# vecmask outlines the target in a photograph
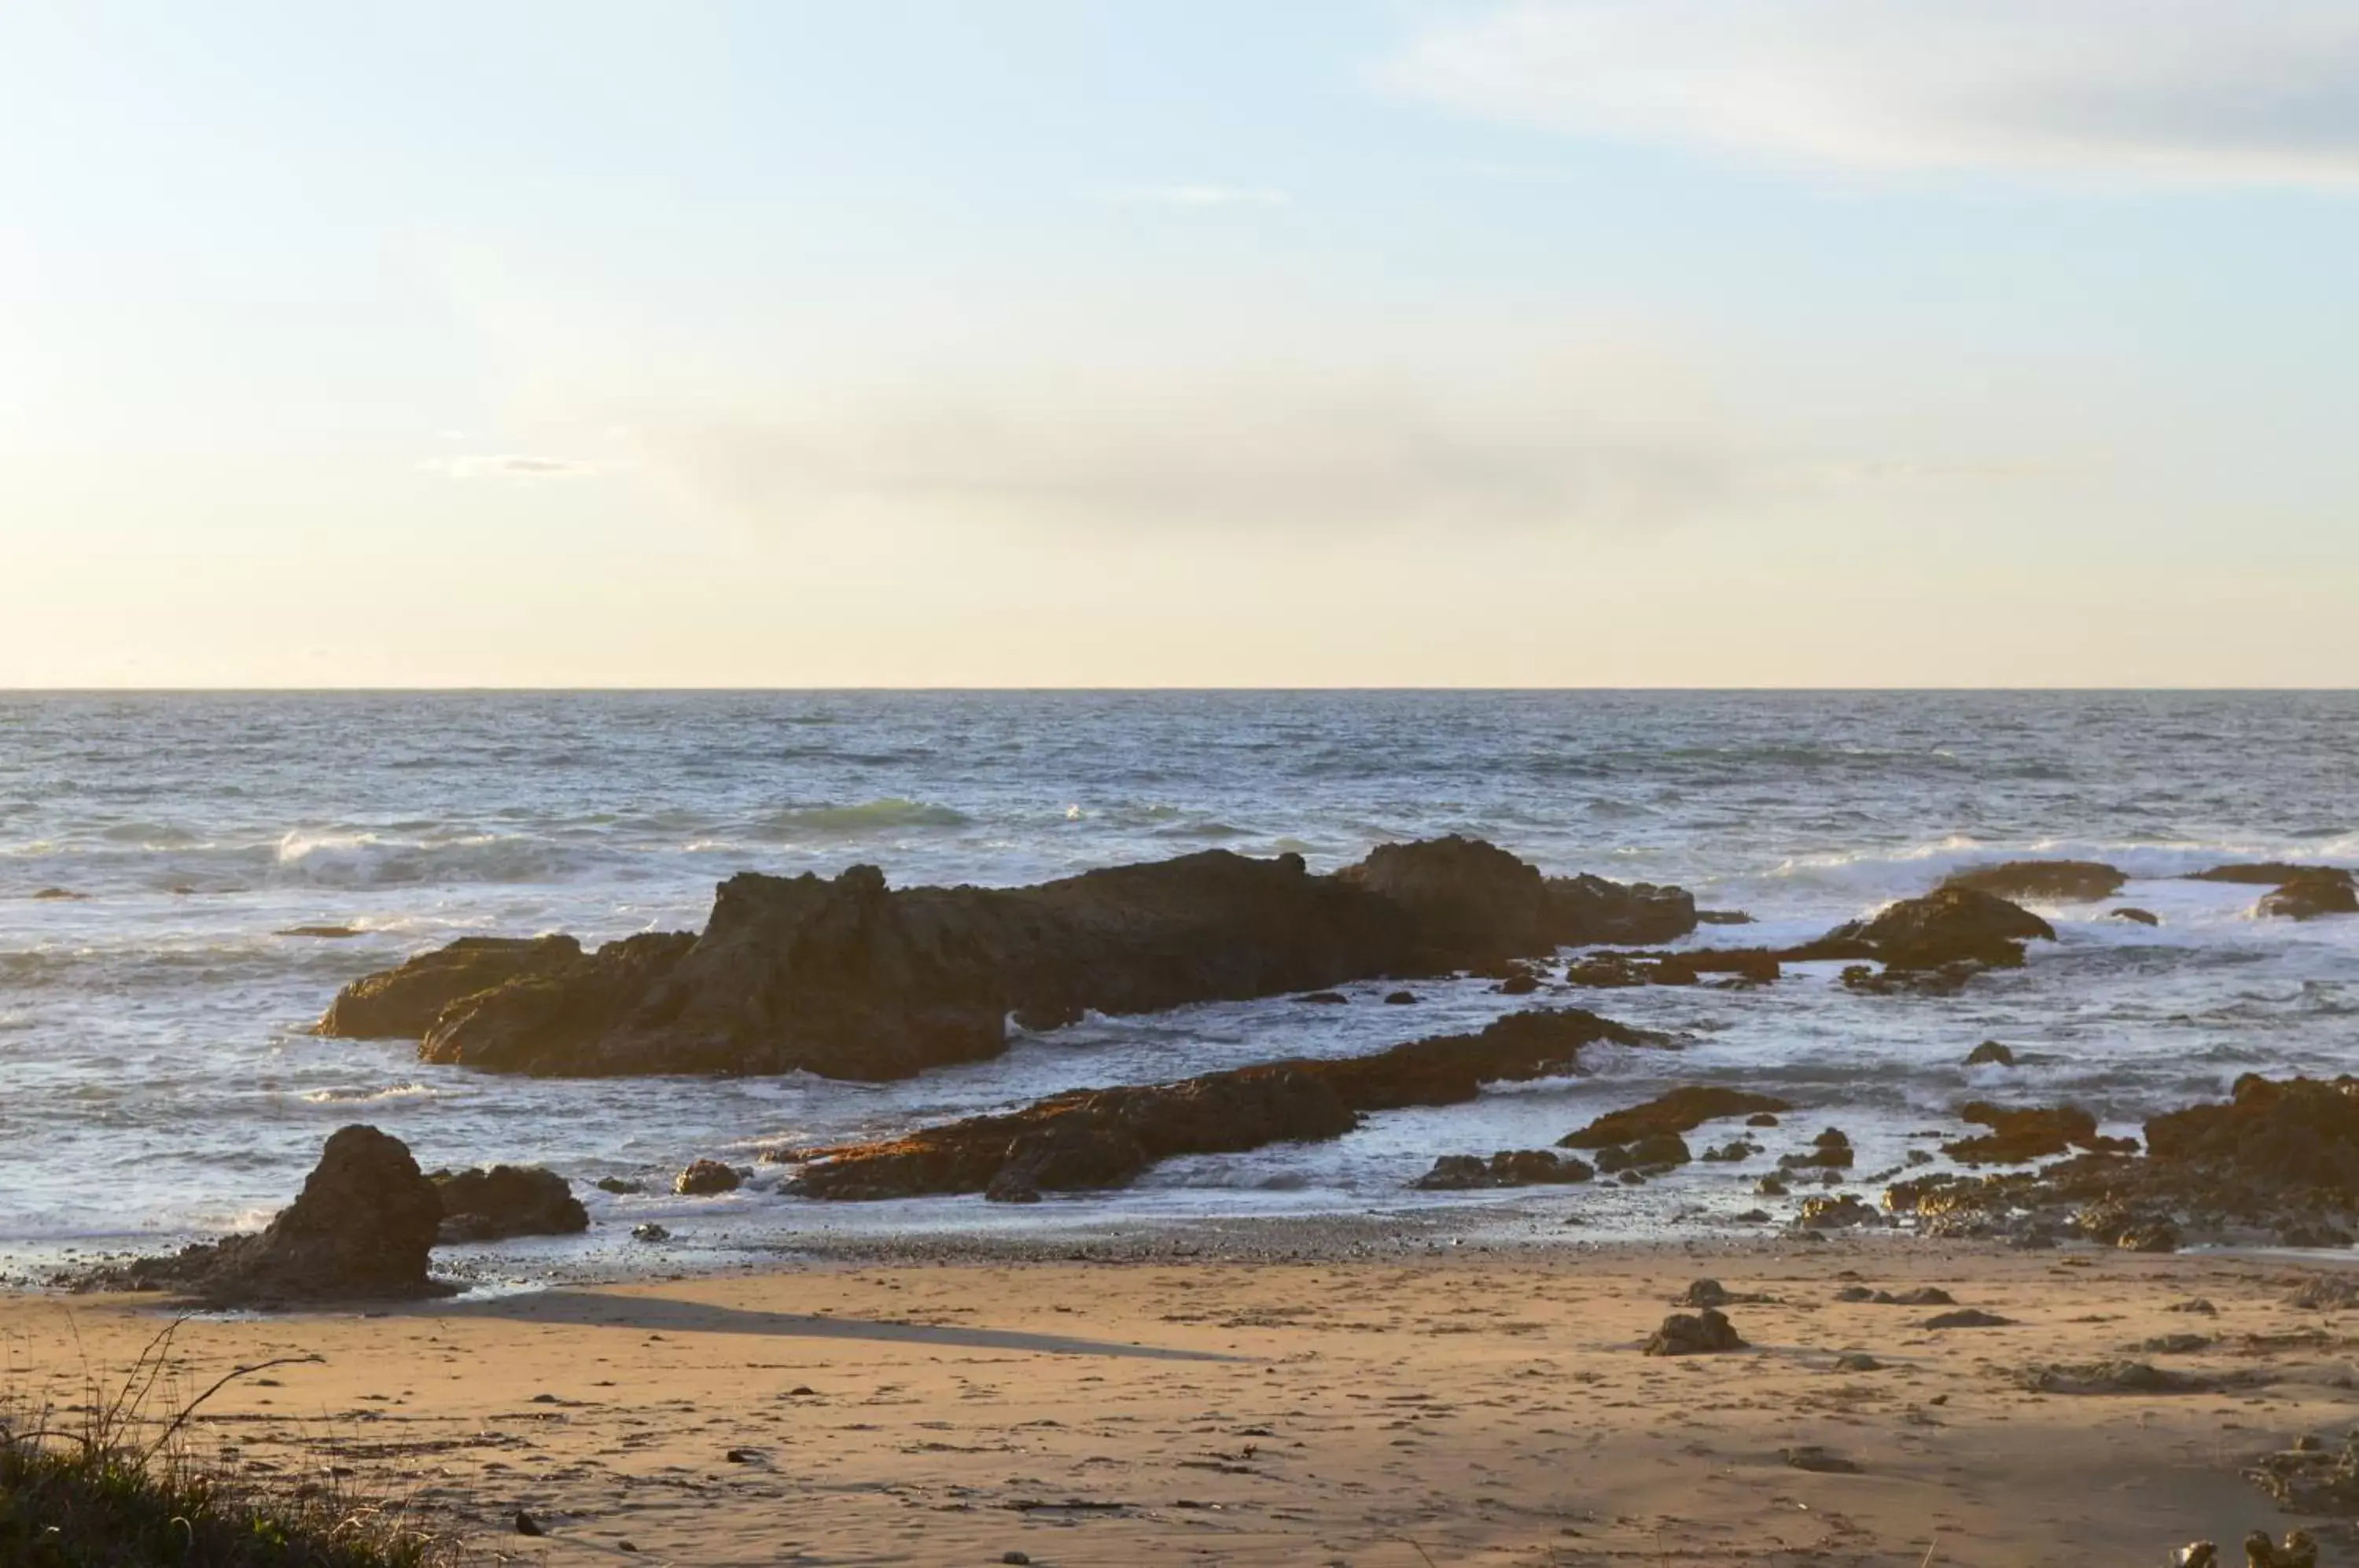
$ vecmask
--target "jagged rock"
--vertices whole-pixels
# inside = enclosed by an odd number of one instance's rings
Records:
[[[2148,927],[2158,927],[2161,923],[2158,916],[2142,908],[2124,906],[2108,911],[2108,918],[2126,920]]]
[[[2359,893],[2347,872],[2339,877],[2310,873],[2287,881],[2258,900],[2254,909],[2256,916],[2303,920],[2332,915],[2359,914]]]
[[[564,1178],[543,1168],[500,1165],[484,1170],[436,1172],[430,1177],[440,1196],[443,1216],[437,1234],[438,1243],[447,1245],[530,1236],[578,1234],[588,1229],[589,1216]]]
[[[260,1233],[192,1246],[170,1257],[140,1259],[120,1269],[102,1270],[82,1283],[89,1288],[168,1290],[217,1306],[269,1307],[312,1301],[416,1299],[451,1292],[428,1276],[429,1256],[443,1213],[440,1195],[400,1140],[368,1126],[353,1124],[330,1136],[299,1195]]]
[[[341,990],[315,1029],[323,1037],[421,1040],[453,1003],[519,979],[553,974],[582,957],[578,941],[567,935],[529,939],[468,937],[410,959],[393,969],[366,976]]]
[[[1347,981],[1430,975],[1552,953],[1560,943],[1670,940],[1694,929],[1692,900],[1680,889],[1620,886],[1592,877],[1549,878],[1486,843],[1456,838],[1380,847],[1357,867],[1312,877],[1298,855],[1256,861],[1219,850],[1016,888],[888,888],[875,866],[855,866],[832,880],[741,874],[722,884],[703,933],[644,933],[584,954],[559,944],[447,949],[346,988],[322,1030],[417,1035],[426,1059],[495,1070],[577,1075],[641,1073],[811,1073],[880,1080],[1002,1052],[1009,1017],[1024,1029],[1053,1028],[1091,1011],[1133,1015],[1190,1003],[1320,991]],[[485,986],[496,963],[516,970]]]
[[[1541,1010],[1509,1015],[1473,1035],[1431,1037],[1364,1057],[1256,1064],[1168,1083],[1071,1091],[1014,1113],[967,1118],[884,1141],[807,1151],[808,1164],[786,1190],[805,1197],[853,1200],[987,1191],[999,1181],[1006,1192],[1122,1187],[1156,1161],[1183,1154],[1238,1152],[1281,1141],[1332,1139],[1354,1128],[1364,1112],[1472,1101],[1485,1082],[1524,1081],[1567,1073],[1584,1046],[1601,1040],[1636,1045],[1649,1037],[1580,1010]]]
[[[1834,1197],[1814,1196],[1802,1201],[1795,1224],[1800,1228],[1811,1231],[1881,1225],[1884,1218],[1876,1210],[1852,1194],[1845,1193]]]
[[[2103,863],[2071,860],[2021,860],[1964,869],[1945,878],[1943,887],[1967,889],[2010,899],[2027,898],[2048,901],[2095,901],[2113,897],[2128,879],[2125,873]]]
[[[1721,1353],[1748,1348],[1746,1343],[1739,1337],[1729,1319],[1716,1309],[1708,1308],[1696,1315],[1676,1313],[1668,1316],[1642,1347],[1647,1356],[1671,1356]]]
[[[1987,1163],[2022,1163],[2062,1154],[2073,1147],[2094,1151],[2136,1152],[2135,1141],[2103,1138],[2097,1134],[2094,1116],[2076,1106],[2006,1108],[1978,1101],[1968,1104],[1960,1113],[1962,1121],[1993,1128],[1991,1133],[1944,1144],[1941,1151],[1957,1160]]]
[[[1838,927],[1823,940],[1827,944],[1858,943],[1892,969],[1930,971],[1959,963],[2012,968],[2024,963],[2024,942],[2032,940],[2055,941],[2056,934],[2049,923],[2004,898],[1966,887],[1945,887],[1924,896],[1895,902],[1869,919]]]
[[[1792,1108],[1789,1103],[1776,1097],[1719,1086],[1681,1086],[1643,1104],[1606,1114],[1560,1140],[1560,1148],[1593,1149],[1626,1143],[1658,1133],[1683,1134],[1710,1120],[1752,1114],[1783,1112]]]
[[[2010,1048],[1995,1040],[1987,1040],[1975,1047],[1964,1059],[1964,1064],[1970,1067],[1987,1064],[2012,1067],[2017,1066],[2017,1058]]]
[[[709,1159],[698,1159],[682,1170],[674,1179],[673,1189],[678,1195],[698,1196],[721,1194],[736,1190],[742,1183],[742,1178],[737,1171],[723,1162]]]
[[[2359,1431],[2332,1446],[2311,1440],[2266,1457],[2245,1475],[2289,1512],[2345,1518],[2359,1517]]]
[[[1595,1173],[1592,1166],[1578,1159],[1544,1150],[1497,1151],[1487,1161],[1472,1155],[1454,1155],[1439,1158],[1431,1171],[1414,1184],[1425,1190],[1464,1190],[1576,1183],[1590,1181]]]

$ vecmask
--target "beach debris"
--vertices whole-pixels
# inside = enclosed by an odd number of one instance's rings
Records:
[[[631,1232],[632,1238],[636,1241],[646,1243],[656,1243],[670,1239],[672,1232],[659,1224],[647,1222],[634,1226]]]
[[[1576,1158],[1546,1150],[1495,1151],[1487,1160],[1470,1155],[1444,1155],[1414,1186],[1425,1190],[1462,1190],[1577,1183],[1593,1179],[1594,1168]]]
[[[2331,1448],[2315,1438],[2304,1439],[2293,1447],[2267,1455],[2245,1472],[2246,1478],[2260,1486],[2288,1512],[2346,1518],[2359,1517],[2359,1429],[2355,1429],[2337,1445]]]
[[[298,1197],[259,1233],[194,1245],[172,1255],[99,1270],[77,1283],[82,1288],[170,1291],[214,1305],[266,1307],[310,1301],[413,1299],[451,1293],[451,1288],[429,1278],[429,1259],[443,1214],[441,1194],[418,1167],[405,1143],[372,1127],[355,1124],[332,1133]]]
[[[2012,1050],[2003,1043],[1995,1040],[1985,1040],[1973,1049],[1963,1060],[1966,1066],[1986,1065],[2017,1066],[2017,1058]]]
[[[741,873],[722,884],[703,932],[646,932],[584,953],[567,939],[443,950],[348,986],[321,1021],[321,1031],[413,1037],[427,1061],[546,1075],[792,1073],[878,1082],[1004,1053],[1010,1030],[1056,1029],[1090,1013],[1142,1014],[1202,1001],[1295,995],[1380,977],[1394,985],[1482,965],[1550,958],[1561,946],[1671,941],[1694,930],[1693,899],[1683,890],[1553,877],[1483,841],[1453,836],[1377,847],[1353,867],[1313,876],[1299,854],[1256,859],[1217,849],[1020,887],[889,887],[878,866],[854,865],[832,879]]]
[[[1947,877],[1943,887],[1964,888],[2006,898],[2027,898],[2042,901],[2093,902],[2113,897],[2129,878],[2125,873],[2111,866],[2090,861],[2027,859],[1967,868]]]
[[[1749,1347],[1734,1329],[1729,1319],[1716,1309],[1707,1308],[1699,1314],[1674,1313],[1668,1316],[1643,1345],[1643,1354],[1649,1356],[1673,1356],[1730,1352]]]
[[[1332,1139],[1353,1130],[1364,1112],[1472,1101],[1486,1083],[1557,1076],[1569,1070],[1586,1046],[1603,1040],[1636,1045],[1653,1038],[1579,1009],[1536,1009],[1506,1016],[1474,1034],[1431,1037],[1362,1057],[1265,1062],[1172,1083],[1068,1091],[1012,1113],[966,1118],[875,1142],[816,1149],[785,1191],[802,1197],[861,1201],[931,1193],[1008,1192],[1021,1183],[1042,1192],[1122,1187],[1159,1160],[1185,1154],[1241,1152],[1277,1142]]]
[[[1820,1445],[1796,1445],[1780,1449],[1781,1458],[1788,1467],[1819,1474],[1861,1474],[1862,1466],[1853,1460],[1841,1456]]]
[[[695,1196],[714,1195],[734,1191],[742,1185],[743,1178],[735,1169],[722,1161],[701,1158],[692,1161],[675,1177],[672,1189],[679,1195]]]
[[[1938,1314],[1925,1321],[1921,1326],[1928,1329],[1973,1328],[2015,1325],[2016,1320],[1973,1308],[1968,1308]]]
[[[444,1214],[437,1234],[438,1245],[451,1245],[519,1236],[579,1234],[590,1228],[588,1214],[563,1177],[541,1168],[500,1165],[484,1170],[438,1171],[430,1176],[440,1196]]]
[[[1961,1120],[1992,1128],[1992,1132],[1942,1145],[1942,1152],[1954,1160],[1969,1162],[2021,1163],[2063,1154],[2074,1147],[2095,1152],[2136,1153],[2136,1140],[2100,1137],[2093,1115],[2076,1106],[2008,1108],[1976,1100],[1966,1105],[1960,1112]]]
[[[1642,1104],[1603,1115],[1560,1140],[1560,1148],[1597,1149],[1631,1143],[1656,1134],[1686,1134],[1707,1121],[1734,1116],[1791,1110],[1790,1103],[1773,1096],[1714,1085],[1688,1085],[1673,1089]]]

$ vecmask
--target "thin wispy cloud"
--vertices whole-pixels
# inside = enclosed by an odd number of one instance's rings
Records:
[[[2359,5],[2346,0],[1524,0],[1434,24],[1381,70],[1397,90],[1465,112],[1584,135],[1693,147],[1725,155],[1854,171],[1995,170],[2080,180],[2332,186],[2359,185]]]
[[[1095,193],[1098,199],[1114,203],[1188,208],[1251,207],[1268,208],[1290,205],[1292,194],[1280,189],[1211,183],[1178,183],[1114,187]]]
[[[512,453],[452,455],[429,458],[419,465],[424,471],[457,480],[549,481],[584,477],[599,472],[598,465],[570,459]]]

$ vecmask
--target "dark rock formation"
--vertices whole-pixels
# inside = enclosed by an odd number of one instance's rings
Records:
[[[1791,1104],[1775,1097],[1719,1086],[1692,1085],[1680,1087],[1638,1105],[1606,1114],[1560,1140],[1559,1148],[1594,1149],[1626,1143],[1658,1133],[1684,1134],[1712,1119],[1791,1110]]]
[[[1496,1151],[1487,1161],[1472,1155],[1443,1156],[1415,1185],[1422,1190],[1468,1190],[1575,1183],[1590,1181],[1595,1173],[1592,1166],[1579,1159],[1545,1150]]]
[[[1975,1047],[1964,1059],[1964,1065],[1971,1066],[1988,1064],[2013,1067],[2017,1064],[2017,1059],[2010,1048],[1996,1040],[1988,1040]]]
[[[2308,1437],[2295,1447],[2265,1457],[2247,1475],[2288,1511],[2301,1514],[2346,1518],[2359,1517],[2359,1431],[2353,1431],[2332,1444]]]
[[[594,1184],[600,1190],[615,1195],[640,1195],[647,1191],[645,1183],[635,1180],[613,1177],[600,1178]]]
[[[2094,1116],[2076,1106],[2010,1109],[1978,1101],[1968,1104],[1960,1113],[1962,1120],[1992,1128],[1990,1133],[1942,1145],[1942,1152],[1960,1161],[1988,1163],[2021,1163],[2063,1154],[2071,1148],[2115,1152],[2135,1152],[2136,1146],[2133,1140],[2104,1138],[2097,1134]]]
[[[2158,927],[2161,922],[2158,916],[2148,910],[2140,908],[2125,906],[2108,911],[2108,918],[2125,920],[2149,927]]]
[[[1731,975],[1730,984],[1753,985],[1777,981],[1782,973],[1778,954],[1761,948],[1702,949],[1684,953],[1602,952],[1583,955],[1566,965],[1565,983],[1584,987],[1612,988],[1650,985],[1694,985],[1709,974]]]
[[[273,1306],[328,1301],[412,1299],[451,1293],[428,1277],[429,1257],[443,1215],[441,1196],[400,1141],[372,1127],[354,1125],[332,1134],[299,1196],[259,1234],[192,1246],[171,1257],[142,1259],[118,1269],[103,1270],[82,1283],[99,1289],[163,1290],[217,1306]]]
[[[1879,1226],[1886,1223],[1883,1214],[1849,1192],[1835,1196],[1814,1196],[1802,1201],[1795,1223],[1799,1228],[1809,1231],[1851,1228],[1862,1225]]]
[[[1826,1128],[1817,1135],[1809,1149],[1781,1156],[1777,1163],[1782,1170],[1817,1170],[1838,1171],[1851,1168],[1854,1160],[1854,1149],[1845,1133],[1836,1128]]]
[[[698,1159],[676,1175],[672,1188],[677,1194],[690,1196],[716,1195],[736,1190],[743,1182],[738,1171],[723,1162],[708,1159]]]
[[[316,1029],[323,1036],[368,1039],[421,1039],[453,1002],[525,977],[549,975],[581,959],[581,945],[569,935],[534,939],[469,937],[414,957],[394,969],[367,976],[341,990]]]
[[[2354,875],[2346,868],[2310,865],[2268,862],[2228,864],[2190,874],[2187,879],[2250,886],[2280,886],[2298,877],[2321,877],[2351,883]]]
[[[704,932],[638,935],[584,955],[571,948],[459,944],[350,986],[321,1022],[322,1032],[418,1035],[427,1059],[498,1070],[559,1074],[813,1072],[840,1078],[885,1079],[1001,1052],[1010,1015],[1025,1029],[1054,1028],[1091,1010],[1126,1015],[1198,1002],[1318,991],[1346,981],[1434,975],[1549,953],[1565,943],[1667,941],[1694,929],[1692,900],[1680,889],[1619,886],[1593,877],[1550,878],[1486,843],[1454,838],[1381,847],[1360,865],[1326,877],[1310,875],[1298,855],[1258,861],[1219,851],[1094,872],[1025,888],[888,888],[875,867],[855,866],[832,880],[742,874],[722,885]]]
[[[2291,878],[2261,898],[2255,906],[2255,913],[2260,917],[2308,920],[2328,915],[2359,914],[2359,887],[2355,887],[2348,873],[2334,875],[2312,873]]]
[[[1157,1161],[1183,1154],[1240,1152],[1277,1142],[1331,1139],[1352,1130],[1364,1112],[1471,1101],[1484,1083],[1527,1080],[1566,1073],[1585,1046],[1602,1040],[1634,1045],[1649,1038],[1587,1012],[1538,1010],[1510,1015],[1475,1034],[1426,1039],[1368,1056],[1332,1061],[1292,1060],[1248,1066],[1169,1083],[1072,1091],[1011,1114],[968,1118],[881,1142],[806,1151],[810,1161],[787,1190],[804,1197],[854,1200],[979,1192],[1002,1202],[1046,1192],[1124,1186]]]
[[[2070,860],[2020,860],[1964,869],[1947,877],[1941,885],[2011,898],[2027,898],[2048,901],[2094,901],[2113,897],[2128,879],[2125,873],[2103,863]]]
[[[1676,1313],[1669,1315],[1643,1345],[1643,1354],[1649,1356],[1671,1356],[1731,1352],[1748,1348],[1726,1316],[1716,1309],[1707,1308],[1699,1314]]]
[[[1609,1175],[1631,1171],[1642,1174],[1657,1174],[1690,1162],[1693,1155],[1685,1141],[1675,1133],[1657,1132],[1646,1135],[1626,1145],[1610,1145],[1597,1149],[1597,1169]]]
[[[589,1216],[563,1177],[541,1168],[497,1165],[488,1169],[435,1172],[430,1178],[440,1193],[443,1215],[437,1236],[438,1244],[448,1245],[531,1236],[579,1234],[588,1229]]]
[[[1921,1326],[1930,1329],[1938,1329],[2012,1326],[2016,1321],[1977,1309],[1968,1308],[1937,1314],[1925,1321]]]
[[[1858,944],[1894,970],[1934,970],[1958,962],[1995,967],[2016,967],[2024,962],[2024,943],[2030,940],[2055,941],[2056,934],[2049,923],[2004,898],[1965,887],[1945,887],[1927,895],[1894,903],[1866,920],[1848,923],[1829,933],[1822,945]]]

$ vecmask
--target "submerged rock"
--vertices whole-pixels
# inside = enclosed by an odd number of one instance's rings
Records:
[[[1026,1029],[1055,1028],[1088,1011],[1136,1015],[1190,1003],[1319,992],[1348,981],[1431,975],[1549,954],[1566,943],[1669,940],[1694,929],[1693,900],[1680,889],[1548,877],[1488,844],[1456,837],[1381,847],[1357,866],[1313,877],[1298,855],[1260,861],[1221,851],[1098,871],[1024,888],[888,887],[876,867],[856,866],[832,880],[743,873],[722,884],[704,932],[638,935],[584,954],[570,942],[458,944],[347,986],[321,1025],[322,1033],[414,1036],[426,1059],[500,1071],[575,1075],[650,1073],[773,1073],[797,1070],[876,1081],[1001,1053],[1011,1015]]]
[[[1971,1066],[1988,1064],[2010,1067],[2017,1066],[2017,1058],[2010,1048],[1996,1040],[1987,1040],[1975,1047],[1964,1059],[1964,1065]]]
[[[563,1177],[541,1168],[497,1165],[488,1169],[435,1172],[430,1178],[440,1195],[444,1214],[437,1235],[438,1244],[448,1245],[523,1236],[578,1234],[589,1228],[589,1216]]]
[[[1443,1156],[1437,1160],[1432,1170],[1414,1184],[1422,1190],[1464,1190],[1576,1183],[1590,1181],[1596,1171],[1582,1160],[1544,1150],[1495,1152],[1487,1161],[1472,1155]]]
[[[429,1258],[443,1216],[442,1198],[401,1141],[372,1127],[354,1124],[332,1134],[298,1198],[260,1233],[187,1247],[172,1257],[141,1259],[122,1269],[102,1271],[83,1283],[97,1289],[165,1290],[217,1306],[273,1306],[333,1301],[414,1299],[451,1293],[429,1277]]]
[[[1790,1103],[1773,1096],[1714,1085],[1680,1086],[1643,1104],[1606,1114],[1560,1140],[1560,1148],[1590,1149],[1624,1144],[1655,1134],[1684,1134],[1712,1119],[1790,1111]]]
[[[1476,1035],[1437,1036],[1357,1059],[1276,1061],[1167,1083],[1078,1090],[1049,1097],[1016,1113],[967,1118],[886,1140],[808,1151],[810,1161],[788,1184],[788,1192],[804,1197],[858,1201],[960,1192],[1020,1199],[1022,1193],[1125,1186],[1157,1161],[1184,1154],[1240,1152],[1283,1141],[1332,1139],[1354,1128],[1364,1112],[1472,1101],[1484,1083],[1524,1081],[1567,1073],[1584,1046],[1603,1040],[1634,1045],[1649,1038],[1585,1011],[1531,1010],[1498,1019]]]
[[[2148,927],[2158,927],[2161,922],[2158,916],[2142,908],[2124,906],[2108,911],[2108,918],[2125,920]]]
[[[2188,879],[2241,885],[2278,886],[2301,877],[2321,877],[2351,883],[2354,874],[2343,867],[2273,862],[2226,864],[2189,875]]]
[[[2109,865],[2087,861],[2031,859],[1968,868],[1947,877],[1942,886],[1971,890],[2007,898],[2027,898],[2048,901],[2095,901],[2113,897],[2128,879],[2126,874]]]
[[[1832,946],[1855,942],[1894,970],[1936,970],[1959,963],[2013,968],[2024,963],[2024,944],[2030,940],[2056,941],[2055,930],[2045,920],[2005,898],[1967,887],[1945,887],[1924,896],[1895,902],[1869,919],[1836,928],[1823,942]]]

